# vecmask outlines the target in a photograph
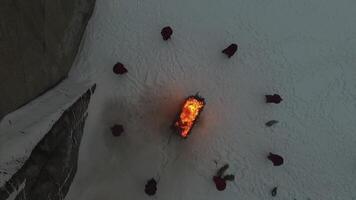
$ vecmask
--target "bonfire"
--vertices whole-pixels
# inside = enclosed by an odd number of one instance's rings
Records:
[[[174,127],[179,133],[183,138],[187,138],[191,131],[199,116],[205,105],[205,100],[197,94],[198,95],[190,96],[185,100],[180,113],[177,120],[175,121],[174,126]]]

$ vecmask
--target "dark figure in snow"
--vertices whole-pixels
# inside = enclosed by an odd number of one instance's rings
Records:
[[[277,189],[279,188],[275,187],[271,190],[271,194],[274,198],[277,194]]]
[[[115,125],[111,127],[111,131],[113,136],[117,137],[121,136],[121,135],[124,131],[124,129],[122,125]]]
[[[215,176],[214,175],[213,180],[218,191],[222,191],[225,190],[226,186],[226,180],[225,180],[221,177]]]
[[[171,38],[171,36],[173,33],[173,31],[171,27],[167,26],[165,27],[161,30],[161,34],[164,41],[165,39],[165,41]]]
[[[279,104],[283,99],[279,96],[281,95],[275,94],[271,95],[265,95],[266,101],[266,103],[272,103]]]
[[[276,120],[271,120],[267,122],[264,124],[268,127],[270,127],[280,122]]]
[[[283,164],[284,162],[283,156],[282,158],[280,155],[274,154],[270,152],[267,158],[271,161],[272,161],[273,165],[275,166],[279,166]]]
[[[232,44],[223,50],[222,53],[226,54],[229,58],[233,56],[237,50],[238,49],[238,45],[233,43],[234,44]]]
[[[124,66],[122,63],[119,62],[115,64],[113,68],[113,72],[116,74],[121,74],[119,75],[127,73],[128,71]]]
[[[157,183],[155,179],[154,178],[150,178],[152,179],[148,180],[145,186],[145,193],[150,196],[154,195],[156,193],[157,187]]]
[[[213,180],[218,191],[222,191],[225,190],[226,186],[226,182],[229,181],[234,181],[235,177],[235,176],[231,174],[227,175],[224,175],[225,171],[228,169],[229,165],[227,164],[222,167],[221,167],[213,178]]]

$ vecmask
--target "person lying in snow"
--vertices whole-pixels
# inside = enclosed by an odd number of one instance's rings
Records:
[[[273,103],[278,104],[283,100],[280,95],[276,94],[272,94],[274,95],[265,95],[266,101],[266,103]]]
[[[227,164],[225,165],[219,169],[215,176],[213,176],[213,180],[218,191],[222,191],[225,190],[226,186],[226,181],[234,181],[235,177],[235,176],[231,174],[227,175],[224,175],[225,171],[228,169],[229,165]]]

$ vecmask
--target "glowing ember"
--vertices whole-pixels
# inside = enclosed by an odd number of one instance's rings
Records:
[[[191,96],[187,98],[183,105],[182,110],[177,121],[175,122],[174,126],[180,131],[180,135],[184,138],[186,138],[187,137],[200,113],[205,105],[205,100],[197,95],[194,96]]]

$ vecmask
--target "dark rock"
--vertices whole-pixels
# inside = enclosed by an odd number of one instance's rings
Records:
[[[0,107],[0,119],[9,113],[26,104],[55,86],[62,80],[66,78],[76,56],[85,28],[95,6],[95,0],[71,0],[49,1],[36,0],[34,1],[24,1],[2,0],[0,4],[0,78],[1,82],[0,87],[1,96]]]
[[[152,179],[148,180],[145,186],[145,193],[150,196],[154,195],[156,193],[157,189],[157,183],[155,179],[154,178],[150,178]]]
[[[238,49],[238,45],[233,43],[233,44],[230,45],[221,52],[225,54],[229,57],[229,58],[233,56],[237,50]]]
[[[218,176],[214,176],[213,179],[214,182],[217,189],[217,190],[222,191],[226,189],[226,180],[225,180],[222,178]]]
[[[279,104],[283,99],[279,96],[281,95],[275,94],[271,95],[265,95],[266,101],[266,103],[272,103]]]
[[[267,158],[271,161],[272,161],[274,166],[279,166],[283,164],[284,163],[284,159],[279,155],[271,153],[270,152]]]
[[[271,191],[271,194],[274,198],[277,194],[277,187],[274,187]]]
[[[124,129],[122,125],[115,125],[112,127],[111,128],[112,135],[116,137],[121,136],[121,135],[124,131]]]
[[[62,200],[68,191],[77,169],[77,163],[79,147],[87,114],[86,112],[90,99],[92,93],[94,93],[95,85],[79,98],[73,105],[69,107],[55,123],[47,134],[37,144],[24,164],[4,185],[0,187],[0,200],[6,200],[11,193],[25,181],[27,182],[24,187],[15,198],[15,200],[45,200],[49,199],[56,200]]]
[[[268,127],[270,127],[278,123],[280,121],[275,120],[271,120],[267,122],[264,124]]]
[[[161,34],[164,41],[165,39],[165,41],[171,38],[171,36],[173,33],[173,31],[171,27],[169,26],[164,27],[161,31]]]
[[[115,64],[113,68],[113,72],[116,74],[121,74],[119,75],[127,73],[128,71],[122,63],[119,62]]]

